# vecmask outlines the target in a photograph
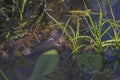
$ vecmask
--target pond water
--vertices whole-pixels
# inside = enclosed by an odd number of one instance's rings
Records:
[[[60,46],[61,47],[57,42],[58,38],[60,38],[61,32],[56,30],[56,31],[52,32],[55,34],[53,34],[45,41],[35,50],[37,51],[32,51],[31,53],[33,54],[23,56],[19,58],[21,59],[18,60],[23,60],[21,63],[21,64],[21,65],[16,63],[16,64],[12,65],[10,64],[2,66],[4,65],[2,63],[0,63],[0,66],[3,70],[7,76],[9,80],[27,80],[31,75],[34,69],[35,62],[38,57],[43,52],[53,48],[56,48],[56,46],[58,50]],[[90,80],[91,76],[92,75],[86,74],[87,73],[81,73],[82,72],[83,71],[79,70],[76,72],[76,74],[71,74],[68,72],[71,72],[71,68],[66,68],[69,66],[63,66],[65,67],[61,67],[66,69],[65,73],[66,73],[67,78],[63,80],[66,80]],[[115,16],[115,19],[118,20],[120,19],[120,0],[118,0],[118,2],[112,4],[113,6],[113,12]],[[105,17],[108,16],[106,17],[112,18],[111,15],[109,8],[105,3],[101,1],[101,5],[103,9],[103,12],[106,14]],[[94,1],[96,0],[89,0],[89,5],[92,10],[93,11],[98,12],[99,10],[99,8],[97,2]],[[114,53],[117,51],[112,51],[108,50],[108,54],[109,54],[108,56],[106,52],[106,60],[109,62],[111,62],[115,60],[115,58],[116,58]],[[114,74],[114,77],[109,80],[120,80],[120,76],[119,78],[120,72],[120,67],[117,67],[117,69]],[[66,50],[65,52],[64,50],[60,52],[62,53],[60,54],[64,54],[64,56],[69,56],[71,52],[70,50]],[[106,40],[110,38],[108,35],[105,35],[103,38],[103,40]],[[9,53],[10,55],[8,56],[13,56],[14,51],[12,50],[10,50]],[[64,60],[62,61],[69,63],[70,61],[70,59],[65,59],[62,57]],[[115,64],[113,63],[108,67],[113,68]],[[10,67],[6,70],[5,71],[4,66],[8,66]],[[109,30],[110,34],[113,34],[113,30],[111,30],[113,29]],[[6,63],[10,63],[12,59],[9,59],[11,60],[6,62]],[[106,28],[107,24],[103,26],[105,27],[103,28]],[[69,0],[66,0],[67,3],[69,3]],[[3,80],[3,78],[0,78],[0,80]],[[27,65],[23,65],[25,62],[26,64]],[[79,74],[80,73],[80,75],[75,75],[77,74],[77,73]],[[71,75],[74,77],[71,77],[69,76]],[[29,15],[25,14],[26,15],[29,17]],[[99,17],[97,16],[94,17],[97,19],[96,17]],[[82,76],[82,78],[79,77]],[[70,79],[69,78],[69,77],[72,78]],[[99,79],[102,80],[104,79]],[[33,49],[35,49],[34,47]],[[111,56],[110,54],[111,52]],[[112,54],[113,52],[113,56]],[[1,59],[3,59],[2,57]],[[17,62],[19,63],[19,61]],[[22,63],[22,62],[24,63],[22,64]],[[28,12],[29,14],[29,11]]]

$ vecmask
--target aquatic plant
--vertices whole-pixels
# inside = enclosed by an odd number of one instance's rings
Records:
[[[58,53],[56,50],[50,50],[46,52],[41,55],[37,60],[34,71],[31,76],[28,80],[45,80],[45,76],[49,75],[50,73],[54,72],[54,71],[57,66],[59,62],[59,58]]]
[[[103,19],[102,9],[101,8],[99,2],[98,4],[100,9],[99,16],[99,21],[97,22],[94,21],[94,19],[91,15],[92,13],[93,15],[96,14],[96,13],[90,11],[85,13],[86,15],[87,13],[87,17],[85,16],[83,16],[88,26],[88,31],[86,32],[89,32],[93,35],[89,36],[91,35],[86,36],[88,35],[84,36],[80,36],[76,38],[82,38],[80,37],[86,38],[90,40],[91,46],[93,48],[98,52],[100,53],[104,52],[105,49],[102,48],[106,46],[111,46],[116,45],[113,43],[117,43],[115,42],[119,41],[117,33],[116,35],[114,31],[114,33],[116,38],[114,40],[112,36],[113,35],[111,35],[107,32],[113,27],[116,25],[116,28],[118,26],[119,28],[119,24],[117,22],[119,21],[114,21],[114,22],[109,19]],[[101,39],[105,36],[103,35],[108,35],[112,38],[104,41]],[[76,10],[71,12],[74,14],[76,13],[77,14],[81,14],[81,12],[82,11]],[[105,30],[103,27],[106,23],[107,23],[111,24],[110,25],[109,27],[109,24]],[[87,5],[86,8],[88,11]],[[73,40],[76,39],[75,37]]]
[[[85,54],[79,54],[79,56],[77,56],[77,62],[80,69],[84,71],[82,72],[93,74],[100,73],[103,67],[103,57],[99,54],[87,53]]]
[[[79,54],[77,61],[78,63],[83,64],[88,67],[86,68],[88,69],[94,69],[93,71],[102,69],[103,68],[103,64],[105,60],[105,51],[106,51],[108,47],[117,47],[118,44],[119,46],[119,40],[120,42],[119,35],[117,34],[113,36],[109,33],[110,28],[111,29],[115,29],[112,27],[116,26],[116,28],[119,27],[119,21],[114,20],[116,21],[114,21],[109,19],[104,19],[103,17],[103,13],[100,5],[98,1],[99,8],[99,10],[100,8],[99,13],[93,12],[89,9],[87,7],[85,3],[84,2],[85,6],[85,10],[72,10],[68,12],[72,14],[71,15],[68,19],[66,23],[64,23],[60,22],[50,15],[47,11],[46,9],[45,13],[61,28],[61,29],[67,36],[70,42],[72,51],[72,56],[74,52],[75,53]],[[88,48],[88,45],[91,50],[95,50],[95,54],[87,54],[83,55],[78,53],[81,48],[82,50],[82,47],[86,48],[87,46]],[[83,29],[84,33],[88,33],[92,35],[84,34],[86,35],[82,35],[79,33],[83,30],[80,30],[80,26],[81,22],[80,24],[81,17],[83,17],[83,19],[86,23],[88,27],[84,30]],[[76,21],[77,25],[76,26],[76,31],[71,25],[70,27],[69,23],[73,16],[76,16]],[[98,22],[96,21],[94,21],[93,15],[97,15],[98,17]],[[109,35],[110,39],[104,40],[101,39],[104,38],[105,35]],[[88,62],[90,61],[86,61],[88,58],[87,56],[90,56],[89,59],[91,59],[94,61],[91,63]],[[82,40],[86,41],[84,42],[88,42],[91,44],[82,43]],[[96,58],[99,58],[99,61],[96,60]],[[99,63],[99,68],[98,65],[95,64]],[[110,25],[105,26],[109,23]],[[104,26],[108,27],[106,28],[104,28]],[[79,65],[80,67],[81,69],[81,65]],[[116,32],[112,33],[115,34],[115,33]],[[94,65],[89,65],[92,64],[93,64]],[[94,55],[94,59],[93,57]],[[118,31],[119,33],[119,30]],[[81,62],[82,61],[84,62]]]
[[[113,19],[105,18],[104,20],[103,16],[103,12],[101,8],[101,5],[98,3],[100,9],[98,13],[94,12],[93,12],[89,9],[88,9],[86,4],[84,1],[85,9],[86,10],[72,10],[67,12],[71,15],[67,18],[69,19],[64,23],[58,20],[49,13],[48,11],[52,11],[50,9],[46,9],[46,7],[47,5],[45,1],[41,15],[37,14],[34,15],[34,14],[30,16],[30,20],[28,20],[24,22],[21,21],[25,21],[24,20],[24,13],[27,1],[28,0],[21,1],[19,4],[19,0],[13,0],[13,6],[12,11],[14,12],[17,6],[19,14],[21,22],[20,24],[19,23],[19,27],[29,26],[33,28],[34,27],[40,22],[44,15],[44,14],[51,18],[55,23],[55,25],[59,26],[63,32],[68,38],[70,42],[70,46],[72,51],[70,55],[70,56],[76,54],[78,55],[76,56],[75,56],[74,60],[77,61],[79,68],[83,70],[86,72],[93,70],[93,74],[99,73],[103,67],[104,66],[103,64],[105,60],[105,54],[104,52],[106,51],[108,47],[111,47],[115,49],[120,49],[120,38],[119,36],[120,32],[119,28],[120,26],[120,22],[119,20],[115,20],[114,15],[112,12],[112,8],[111,11],[111,12]],[[56,50],[52,50],[42,54],[38,59],[36,63],[34,71],[32,75],[29,79],[32,80],[45,80],[45,76],[48,75],[54,71],[58,63],[59,59],[59,58],[58,54]],[[19,29],[21,28],[16,28],[16,25],[13,31],[16,35],[17,36],[12,36],[12,38],[16,39],[16,38],[24,36],[25,33],[25,36],[28,32],[28,30],[26,31],[25,32],[22,28],[19,32]],[[89,50],[94,51],[93,53],[90,52],[83,54],[79,51],[87,48],[89,48]],[[81,21],[84,21],[86,26],[88,27],[83,30],[81,27]],[[105,35],[107,35],[111,38],[110,39],[102,40],[102,37],[103,39]],[[71,22],[74,17],[75,22],[75,26],[70,25]],[[10,35],[11,33],[10,31],[6,33],[5,34],[7,39]],[[98,21],[95,21],[93,16],[96,15],[97,15],[98,19]],[[7,80],[6,76],[0,70],[0,72],[5,79]],[[7,20],[8,16],[2,12],[2,16],[5,16]],[[110,34],[109,31],[111,28],[113,31],[113,35]],[[23,34],[18,33],[22,30]],[[64,3],[64,0],[61,0],[62,3]],[[114,65],[116,66],[115,67],[119,64],[118,63]],[[106,28],[104,28],[104,26],[108,27]],[[32,23],[29,21],[33,21]],[[38,10],[40,10],[39,7]],[[11,20],[10,24],[12,22]],[[84,32],[84,34],[81,33]],[[37,1],[39,0],[34,0]],[[49,1],[51,0],[46,0]],[[105,24],[110,24],[108,25]],[[49,64],[52,63],[54,64]],[[111,7],[111,5],[109,6]],[[1,24],[3,24],[2,22]],[[38,29],[37,27],[36,29]],[[86,50],[87,51],[88,49]]]
[[[73,40],[74,38],[77,38],[80,35],[80,23],[79,23],[79,19],[78,18],[76,18],[76,21],[77,21],[77,26],[76,27],[77,27],[77,30],[75,31],[73,27],[69,25],[69,23],[72,18],[74,16],[72,15],[68,18],[67,22],[65,24],[61,22],[60,22],[50,15],[46,9],[45,12],[61,29],[63,31],[63,35],[65,33],[65,35],[67,35],[68,39],[69,39],[71,45],[70,45],[73,52],[72,53],[78,53],[78,50],[82,47],[86,45],[83,45],[81,43],[79,43],[79,40]],[[67,29],[67,28],[69,28]],[[70,33],[70,32],[72,32]],[[69,30],[68,29],[69,29]]]
[[[119,21],[112,19],[103,19],[103,16],[101,7],[99,3],[98,4],[100,8],[99,17],[98,21],[99,20],[98,22],[95,22],[93,16],[92,18],[92,13],[94,16],[94,13],[90,11],[90,12],[85,14],[87,14],[87,18],[86,16],[83,16],[88,26],[88,31],[86,31],[91,33],[91,35],[81,36],[80,36],[76,39],[81,38],[79,39],[84,38],[88,39],[88,42],[89,40],[91,44],[90,44],[91,46],[89,47],[96,50],[95,54],[89,53],[83,54],[79,54],[77,61],[79,65],[80,69],[83,65],[86,69],[94,69],[94,71],[102,69],[104,61],[105,61],[105,53],[104,53],[108,47],[113,47],[115,49],[119,49],[120,44],[119,31],[120,21],[118,20]],[[101,39],[105,36],[103,35],[109,35],[110,39],[104,40]],[[110,76],[116,69],[116,67],[118,63],[117,62],[116,60],[115,64],[114,69],[111,73],[110,71]],[[75,13],[80,14],[81,14],[81,11],[77,10],[73,11],[72,11],[75,15]],[[92,59],[94,63],[90,63],[89,65],[89,62],[91,61],[86,61],[88,56],[89,56],[89,60],[91,60]],[[111,35],[109,32],[110,29],[113,29],[113,34],[115,35]],[[98,57],[99,59],[99,61],[98,62],[96,61],[98,60],[94,59]],[[99,68],[96,64],[96,63],[99,63]],[[107,28],[104,28],[102,27],[107,26]],[[106,25],[104,24],[108,24],[109,22],[109,25]],[[87,7],[86,5],[86,9],[88,9]],[[94,58],[91,58],[93,57],[94,55]],[[91,66],[90,64],[91,64],[93,65]],[[79,64],[84,64],[82,65]],[[104,73],[103,71],[102,74]],[[115,28],[115,32],[114,30]],[[73,40],[75,40],[74,38]],[[90,57],[91,55],[92,57]],[[99,53],[101,54],[98,54]],[[84,62],[81,62],[82,61]]]
[[[25,8],[27,1],[28,0],[23,0],[22,2],[17,0],[12,0],[13,2],[13,6],[12,10],[14,13],[15,9],[15,5],[16,5],[19,11],[20,16],[20,20],[23,21],[23,17],[25,9]]]

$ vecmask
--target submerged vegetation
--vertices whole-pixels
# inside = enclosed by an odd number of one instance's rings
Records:
[[[116,0],[94,0],[98,7],[97,11],[93,11],[90,5],[90,0],[21,0],[0,0],[0,60],[1,58],[0,65],[0,79],[3,80],[61,80],[119,80],[120,78],[116,79],[116,72],[120,70],[120,60],[119,62],[120,54],[119,55],[120,48],[120,20],[115,18],[113,10],[113,5],[120,1]],[[25,68],[27,71],[28,66],[30,71],[32,67],[32,71],[26,76],[24,76],[24,73],[19,71]],[[105,5],[101,3],[107,4],[106,6],[109,10],[110,17],[107,13],[104,13],[104,9]],[[15,68],[17,72],[14,72],[14,68]],[[15,66],[12,68],[11,65]]]

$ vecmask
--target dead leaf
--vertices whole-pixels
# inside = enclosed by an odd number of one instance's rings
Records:
[[[8,58],[9,56],[6,51],[3,51],[2,54],[3,59],[4,58]]]

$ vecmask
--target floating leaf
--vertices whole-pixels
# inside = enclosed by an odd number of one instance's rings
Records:
[[[80,68],[86,71],[92,71],[90,70],[95,71],[100,71],[101,68],[102,70],[103,64],[103,59],[101,54],[96,54],[90,53],[88,54],[82,54],[78,56],[77,61],[78,64]]]
[[[56,50],[52,50],[48,51],[42,54],[38,59],[36,63],[34,71],[32,75],[29,80],[43,80],[43,78],[47,75],[48,75],[54,71],[57,66],[59,62],[59,58],[58,54]]]

